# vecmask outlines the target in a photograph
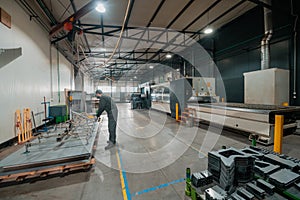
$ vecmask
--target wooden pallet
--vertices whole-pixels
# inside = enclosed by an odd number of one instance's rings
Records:
[[[196,110],[193,108],[185,108],[181,115],[181,122],[185,124],[187,124],[189,120],[191,120],[193,125],[194,124],[196,123]]]
[[[82,162],[73,163],[65,164],[58,166],[48,166],[40,169],[36,168],[32,170],[24,171],[18,171],[20,172],[13,171],[4,175],[0,175],[0,183],[15,182],[19,182],[23,181],[27,179],[40,178],[46,177],[50,175],[59,174],[65,174],[71,172],[71,171],[84,170],[90,169],[93,164],[95,164],[95,158],[93,158],[88,161]]]

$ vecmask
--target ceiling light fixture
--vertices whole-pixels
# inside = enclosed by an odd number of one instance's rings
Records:
[[[208,27],[204,29],[204,33],[207,34],[209,34],[213,32],[213,29]]]
[[[171,58],[173,56],[171,54],[167,54],[166,57],[167,58]]]
[[[211,21],[210,23],[209,16],[209,10],[207,13],[207,25],[204,30],[204,32],[203,30],[204,34],[211,34],[213,31],[212,27],[211,29],[210,27]]]
[[[153,69],[155,67],[151,65],[151,66],[148,67],[151,69]]]
[[[136,75],[135,77],[134,75],[134,79],[137,79]]]
[[[103,4],[102,3],[98,3],[95,9],[96,9],[97,12],[101,13],[105,13],[106,11],[106,10]]]

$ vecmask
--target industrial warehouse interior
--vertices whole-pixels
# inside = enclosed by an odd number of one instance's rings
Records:
[[[55,199],[76,200],[95,199],[134,200],[138,199],[207,200],[266,200],[300,199],[300,72],[299,63],[300,53],[299,18],[300,0],[46,0],[0,0],[0,181],[0,199]]]

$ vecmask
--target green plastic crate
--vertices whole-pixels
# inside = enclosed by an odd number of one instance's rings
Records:
[[[64,116],[56,116],[55,118],[55,122],[56,124],[64,122],[68,120],[68,118],[65,114]]]

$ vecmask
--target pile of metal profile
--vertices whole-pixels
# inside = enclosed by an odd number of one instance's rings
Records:
[[[191,180],[193,185],[196,187],[203,187],[203,186],[211,184],[213,182],[213,178],[211,173],[207,170],[204,170],[204,171],[193,173],[192,176]]]
[[[264,178],[267,178],[268,176],[269,175],[276,171],[280,169],[280,166],[278,165],[274,165],[270,163],[262,161],[257,160],[255,161],[254,172],[256,173],[260,176]]]
[[[195,176],[192,186],[200,196],[204,193],[207,199],[212,199],[251,200],[260,200],[264,199],[269,200],[282,200],[287,199],[300,200],[300,171],[297,167],[300,162],[299,160],[286,155],[274,153],[264,148],[250,146],[242,149],[231,148],[214,151],[208,153],[208,170],[213,176],[214,181],[208,185],[200,184],[196,184],[199,176]]]
[[[297,171],[299,168],[299,167],[298,163],[294,162],[294,161],[283,158],[282,158],[279,156],[272,154],[267,154],[264,156],[264,160],[269,161],[267,162],[272,163],[278,165],[279,165],[283,168],[287,168],[293,170],[293,171]]]
[[[220,187],[217,185],[214,186],[205,190],[205,198],[208,200],[226,200],[228,196],[226,191],[225,191]]]
[[[252,180],[253,176],[253,172],[254,162],[255,158],[252,155],[244,153],[237,149],[231,147],[231,148],[219,150],[220,151],[213,151],[208,153],[208,170],[213,174],[214,178],[220,185],[223,189],[227,191],[231,191],[236,183],[242,183],[247,182]]]
[[[72,112],[73,119],[67,122],[55,125],[47,132],[41,134],[31,141],[26,143],[22,148],[4,158],[0,162],[0,183],[19,181],[34,178],[43,177],[54,174],[65,174],[76,170],[89,169],[95,162],[93,155],[96,148],[96,143],[98,135],[98,129],[101,124],[101,119],[96,120],[83,113]]]
[[[269,182],[272,184],[277,186],[282,189],[286,189],[287,188],[293,184],[300,179],[300,175],[291,171],[292,170],[286,169],[282,169],[274,173],[269,176]]]
[[[258,142],[264,144],[268,145],[273,143],[274,137],[274,133],[275,115],[284,115],[284,131],[288,131],[293,132],[296,130],[297,126],[296,120],[299,119],[300,113],[300,107],[286,106],[263,105],[253,104],[231,103],[208,103],[204,104],[192,103],[188,103],[188,108],[192,108],[196,109],[196,118],[200,121],[206,121],[210,123],[227,127],[236,130],[250,133],[258,136]],[[225,119],[220,121],[220,117]]]

